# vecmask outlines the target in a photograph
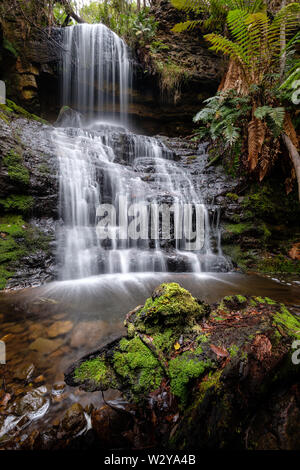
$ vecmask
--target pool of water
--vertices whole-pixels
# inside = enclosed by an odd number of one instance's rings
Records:
[[[7,392],[17,400],[32,390],[39,389],[44,397],[44,407],[28,414],[27,425],[44,429],[60,417],[73,402],[80,402],[84,407],[91,403],[98,407],[102,402],[102,395],[98,393],[89,393],[63,386],[64,371],[76,360],[124,333],[123,321],[127,312],[145,301],[155,287],[162,282],[176,282],[191,291],[193,295],[208,302],[214,302],[226,295],[236,294],[266,296],[287,304],[296,315],[300,313],[300,282],[296,279],[288,281],[263,277],[255,275],[244,275],[236,273],[217,274],[213,273],[193,274],[178,274],[145,273],[125,275],[104,275],[74,281],[54,282],[41,287],[12,292],[4,292],[0,294],[0,340],[5,341],[7,365],[0,365],[0,371],[2,379],[2,395]],[[0,439],[7,431],[7,416],[16,414],[16,407],[11,409],[8,407],[0,420]],[[116,398],[118,393],[109,391],[104,393],[106,399]],[[19,406],[17,412],[19,417],[28,410]],[[32,372],[26,377],[23,372],[28,370]],[[0,416],[1,414],[1,395],[0,397]]]

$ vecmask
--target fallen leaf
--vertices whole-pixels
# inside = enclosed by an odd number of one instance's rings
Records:
[[[295,243],[289,252],[290,259],[291,258],[295,260],[300,260],[300,243]]]
[[[210,344],[210,347],[211,349],[217,356],[222,357],[228,357],[229,355],[228,351],[225,349],[223,349],[212,344]]]

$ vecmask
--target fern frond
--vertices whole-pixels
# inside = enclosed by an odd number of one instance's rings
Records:
[[[209,2],[208,2],[204,0],[171,0],[172,5],[177,9],[182,10],[188,12],[193,12],[198,13],[202,11],[209,11]]]
[[[285,114],[285,109],[282,107],[278,107],[274,108],[270,106],[262,106],[255,109],[254,115],[256,118],[261,120],[266,119],[269,126],[274,136],[278,137],[282,131],[284,122]]]
[[[202,20],[187,20],[187,21],[179,23],[176,24],[171,30],[172,32],[179,33],[186,31],[192,30],[196,27],[202,24]]]
[[[248,58],[245,54],[241,46],[218,34],[210,33],[212,34],[205,35],[204,38],[209,41],[213,45],[209,48],[216,52],[221,52],[224,54],[229,55],[231,59],[236,60],[241,63],[242,67],[249,67],[249,62]]]
[[[285,32],[286,37],[290,37],[300,26],[300,3],[290,3],[280,10],[275,17],[269,29],[268,40],[274,54],[280,54],[281,50],[280,33],[283,27]]]

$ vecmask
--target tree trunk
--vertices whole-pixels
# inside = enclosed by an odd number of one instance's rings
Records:
[[[282,136],[285,144],[289,152],[289,154],[293,163],[295,170],[298,186],[298,190],[299,200],[300,202],[300,157],[299,153],[297,149],[288,135],[284,133]]]
[[[280,49],[281,53],[280,60],[280,79],[282,80],[284,76],[285,67],[286,63],[286,31],[285,24],[283,24],[280,29]],[[286,0],[282,0],[281,3],[281,8],[284,8],[286,5]]]
[[[85,23],[85,21],[76,14],[73,9],[71,5],[68,0],[60,0],[59,3],[65,8],[66,14],[72,17],[76,22],[81,23]]]

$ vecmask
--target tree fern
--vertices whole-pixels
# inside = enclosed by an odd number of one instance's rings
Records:
[[[255,109],[254,113],[255,117],[261,120],[266,120],[274,136],[274,137],[278,137],[281,133],[283,129],[285,114],[285,109],[282,107],[278,107],[274,108],[269,106],[262,106]]]
[[[280,53],[280,35],[281,27],[284,26],[286,35],[291,35],[299,21],[300,7],[300,3],[291,3],[277,13],[272,23],[265,12],[248,13],[243,10],[237,9],[229,12],[227,16],[227,23],[231,34],[232,40],[226,38],[218,34],[209,34],[204,37],[212,44],[211,49],[217,52],[221,52],[239,63],[244,71],[245,79],[249,84],[262,82],[266,73],[270,71],[271,64],[278,61]]]
[[[238,9],[242,9],[248,13],[252,13],[266,9],[265,8],[264,0],[185,0],[170,0],[173,6],[178,9],[184,11],[188,14],[201,15],[201,19],[197,19],[193,20],[189,19],[183,22],[176,24],[172,30],[174,32],[181,32],[194,29],[197,26],[201,26],[205,31],[218,30],[223,27],[228,11]]]

